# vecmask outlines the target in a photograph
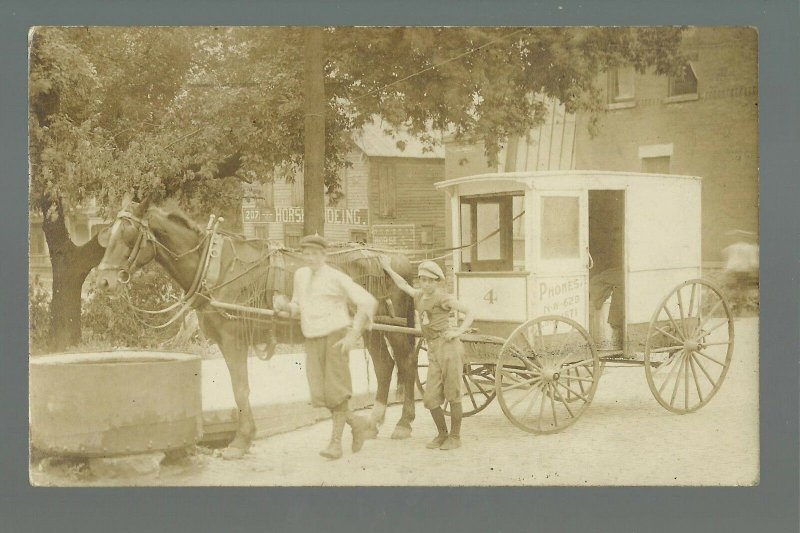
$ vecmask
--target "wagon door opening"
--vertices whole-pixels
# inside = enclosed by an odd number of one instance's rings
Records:
[[[625,324],[625,226],[625,190],[590,190],[588,194],[590,271],[589,276],[589,295],[590,331],[599,349],[617,350],[622,348]]]

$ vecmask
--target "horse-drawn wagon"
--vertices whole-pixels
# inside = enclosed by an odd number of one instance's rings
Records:
[[[701,181],[698,177],[588,171],[563,171],[489,174],[453,179],[436,184],[447,193],[450,208],[453,248],[452,259],[456,297],[475,310],[480,334],[465,337],[465,415],[476,414],[497,397],[504,414],[517,426],[532,433],[558,432],[576,421],[591,403],[605,365],[644,366],[647,382],[656,400],[668,410],[682,414],[695,411],[710,401],[721,386],[732,360],[734,333],[733,318],[722,292],[701,276]],[[417,350],[424,351],[423,340],[418,341]],[[424,363],[420,373],[420,387],[424,379]]]
[[[734,336],[733,318],[722,292],[701,277],[701,181],[698,177],[590,171],[485,174],[453,179],[436,184],[447,193],[451,218],[452,260],[456,297],[475,310],[477,332],[465,335],[464,415],[476,414],[497,397],[504,414],[517,426],[532,433],[558,432],[576,421],[592,402],[603,368],[610,364],[644,367],[648,384],[657,401],[671,412],[689,413],[708,403],[721,387],[731,362]],[[240,415],[236,436],[229,447],[234,458],[245,452],[256,431],[250,407],[246,360],[248,346],[264,346],[271,354],[276,342],[285,341],[287,320],[271,310],[273,295],[288,292],[299,257],[286,250],[274,250],[265,243],[217,230],[213,217],[204,231],[182,214],[149,207],[147,200],[123,209],[106,236],[108,249],[98,270],[98,286],[108,290],[129,283],[131,273],[152,260],[162,265],[185,291],[180,301],[162,311],[144,311],[152,315],[175,312],[168,325],[189,308],[197,309],[201,328],[225,355]],[[381,251],[352,245],[333,251],[333,261],[382,301],[383,320],[373,325],[367,343],[378,379],[377,402],[385,405],[393,367],[396,363],[405,394],[403,413],[393,437],[409,437],[414,416],[414,373],[421,388],[424,378],[424,341],[414,324],[410,305],[379,267]],[[394,259],[410,275],[408,260],[395,254]]]

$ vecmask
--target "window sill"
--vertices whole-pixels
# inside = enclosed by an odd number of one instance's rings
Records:
[[[607,104],[607,109],[610,110],[624,109],[636,107],[636,100],[627,100],[625,101],[620,101]]]
[[[691,101],[695,101],[699,99],[699,95],[696,93],[689,94],[670,96],[664,99],[663,102],[668,104],[671,103],[678,103]]]

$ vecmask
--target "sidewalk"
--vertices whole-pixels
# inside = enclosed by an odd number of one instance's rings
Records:
[[[311,407],[304,365],[305,357],[303,353],[277,354],[268,362],[252,357],[248,359],[250,398],[257,430],[257,437],[264,437],[295,430],[329,417],[327,409]],[[236,408],[227,367],[223,358],[203,360],[202,365],[202,391],[204,435],[200,441],[207,442],[219,441],[231,437],[235,430]],[[350,353],[350,364],[353,386],[353,397],[351,404],[354,409],[368,407],[373,403],[376,390],[376,379],[368,353],[359,348]],[[396,386],[393,376],[390,400]]]

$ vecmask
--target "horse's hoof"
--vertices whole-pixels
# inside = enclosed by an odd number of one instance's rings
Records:
[[[391,439],[398,440],[407,439],[411,437],[412,432],[410,427],[402,426],[396,426],[391,436]]]
[[[364,430],[363,435],[365,439],[374,440],[372,439],[377,439],[378,433],[379,433],[378,428],[374,426],[371,426]]]
[[[231,446],[227,446],[222,452],[222,458],[226,460],[237,460],[242,458],[246,454],[247,450],[243,448]]]

